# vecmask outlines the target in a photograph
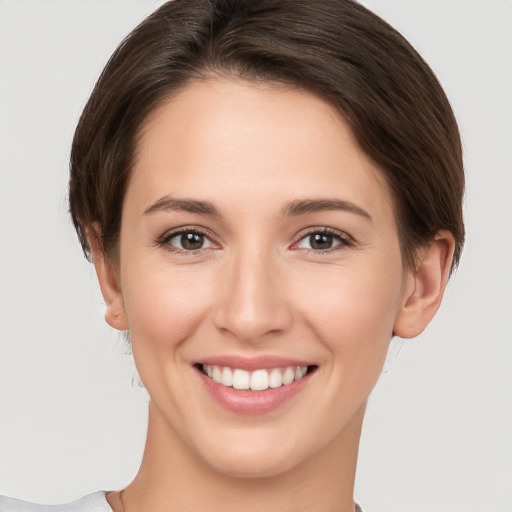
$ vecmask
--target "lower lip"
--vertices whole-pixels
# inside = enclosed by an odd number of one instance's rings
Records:
[[[216,401],[221,406],[233,412],[244,414],[263,414],[277,409],[282,406],[300,392],[308,382],[310,375],[309,373],[300,379],[288,385],[281,386],[277,388],[269,388],[263,391],[259,391],[239,390],[217,383],[207,376],[198,370],[199,375],[203,384]]]

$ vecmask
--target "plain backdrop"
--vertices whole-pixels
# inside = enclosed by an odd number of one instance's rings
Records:
[[[67,214],[67,172],[70,143],[78,117],[102,67],[120,40],[162,1],[149,0],[0,0],[0,493],[46,504],[66,502],[98,489],[113,489],[126,485],[135,474],[141,457],[147,418],[147,397],[136,378],[133,363],[119,334],[111,330],[103,320],[103,304],[91,265],[83,258]],[[355,494],[368,512],[512,512],[512,23],[511,0],[370,0],[363,2],[401,31],[435,70],[454,107],[463,137],[467,175],[466,213],[467,243],[459,271],[449,285],[441,311],[423,336],[392,347],[398,356],[388,364],[370,401],[362,439]]]

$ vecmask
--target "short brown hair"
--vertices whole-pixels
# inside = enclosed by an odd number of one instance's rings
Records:
[[[70,168],[70,212],[85,254],[90,259],[90,249],[85,231],[94,223],[100,227],[102,248],[109,256],[116,253],[120,231],[122,206],[141,126],[151,111],[162,101],[192,81],[218,75],[291,85],[317,94],[334,106],[348,121],[361,148],[383,173],[392,191],[403,259],[406,265],[413,266],[417,248],[430,242],[437,231],[447,229],[454,235],[456,245],[452,269],[457,265],[464,241],[462,207],[464,180],[461,143],[456,121],[448,100],[433,72],[407,41],[381,18],[352,0],[173,0],[163,5],[133,30],[114,52],[99,79],[82,114],[73,140]]]

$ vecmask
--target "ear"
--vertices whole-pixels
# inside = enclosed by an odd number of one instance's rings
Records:
[[[128,321],[124,305],[124,301],[120,284],[120,279],[118,267],[113,264],[105,254],[101,240],[101,231],[99,227],[95,225],[87,228],[87,238],[93,257],[93,261],[99,282],[102,294],[106,304],[105,319],[109,325],[119,330],[128,330]]]
[[[450,232],[442,230],[435,235],[433,241],[426,247],[421,249],[418,258],[418,263],[414,271],[410,271],[406,278],[401,306],[394,323],[394,334],[403,338],[412,338],[419,335],[427,326],[434,317],[440,306],[449,275],[454,252],[455,244],[453,236]]]

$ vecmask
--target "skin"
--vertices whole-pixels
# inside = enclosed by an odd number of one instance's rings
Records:
[[[409,338],[421,333],[439,308],[454,248],[452,234],[440,231],[429,246],[419,250],[416,269],[403,268],[391,195],[381,173],[357,146],[347,124],[330,105],[308,92],[263,84],[213,79],[192,84],[157,108],[143,126],[137,156],[123,206],[118,262],[114,264],[104,255],[91,227],[91,240],[96,268],[107,307],[106,319],[115,329],[130,330],[135,362],[151,398],[147,444],[140,472],[123,493],[110,493],[108,499],[115,511],[210,511],[261,510],[262,506],[282,511],[351,511],[358,445],[367,398],[380,374],[392,333]],[[299,358],[317,366],[300,392],[281,406],[265,414],[245,415],[221,408],[200,383],[200,375],[193,364],[205,357],[228,354],[249,357],[263,354]],[[360,210],[340,208],[290,214],[290,205],[298,200],[344,200]],[[155,207],[164,198],[210,202],[219,215]],[[182,227],[206,234],[202,248],[186,251],[175,232]],[[334,234],[320,250],[312,251],[310,235],[327,229]]]

